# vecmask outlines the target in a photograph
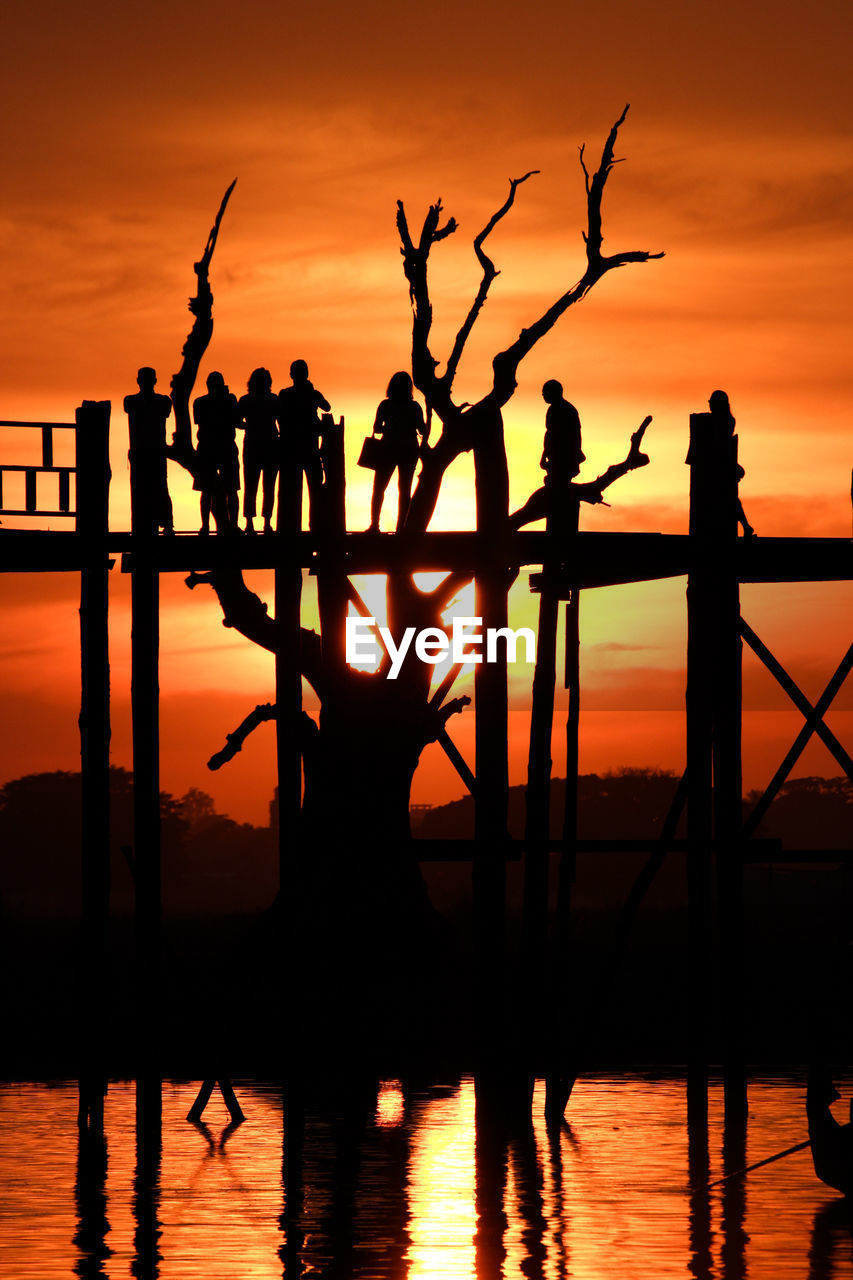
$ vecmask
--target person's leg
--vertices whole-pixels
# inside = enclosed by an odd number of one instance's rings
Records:
[[[266,458],[264,462],[263,469],[263,498],[262,511],[264,519],[264,530],[269,533],[272,529],[272,516],[275,499],[276,480],[278,473],[278,467],[275,459]]]
[[[244,450],[244,499],[243,512],[246,523],[246,531],[253,531],[253,520],[256,514],[256,501],[257,491],[260,475],[260,467],[252,455]]]
[[[375,469],[371,505],[371,516],[370,531],[378,531],[380,516],[386,490],[395,466],[386,465]]]
[[[210,492],[206,490],[202,490],[200,497],[201,533],[205,535],[209,533],[211,507],[211,497]]]
[[[165,533],[174,533],[173,508],[167,482],[165,460],[164,460],[160,482],[160,489],[158,503],[158,523]]]
[[[309,496],[309,528],[313,530],[319,527],[322,508],[322,496],[323,474],[322,467],[319,456],[312,456],[304,464],[304,470]]]
[[[399,531],[404,527],[411,499],[411,494],[415,465],[415,461],[410,462],[406,461],[398,465],[398,489],[399,495],[398,508],[397,531]]]

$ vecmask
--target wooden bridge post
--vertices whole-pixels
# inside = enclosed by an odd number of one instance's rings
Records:
[[[738,515],[737,437],[724,435],[710,413],[690,417],[690,519],[691,551],[688,581],[687,764],[688,785],[688,880],[690,943],[691,1065],[705,1071],[709,1057],[715,946],[712,912],[712,866],[717,866],[719,987],[724,1062],[728,1079],[742,1079],[743,883],[740,841],[742,790],[741,745],[741,657],[739,588],[736,563]],[[742,1085],[733,1084],[734,1093],[742,1092]]]
[[[80,1086],[80,1120],[84,1127],[102,1128],[106,1046],[109,1040],[108,937],[110,878],[110,816],[109,771],[110,744],[109,597],[109,564],[107,546],[110,477],[109,444],[110,402],[85,401],[76,411],[76,531],[83,541],[80,599],[81,705],[79,720],[81,759],[81,870],[82,874],[80,1028],[82,1043]]]
[[[279,872],[279,886],[285,919],[294,907],[292,875],[300,834],[302,783],[301,721],[302,709],[302,681],[299,663],[302,573],[295,547],[301,531],[302,481],[301,467],[282,465],[279,477],[274,607],[277,630],[277,643],[275,657]],[[284,937],[292,936],[292,928],[284,927]]]
[[[742,646],[740,631],[740,596],[737,569],[738,490],[737,436],[721,442],[720,474],[720,550],[715,578],[716,610],[713,728],[714,815],[719,939],[722,1048],[728,1126],[735,1126],[740,1112],[745,1123],[744,977],[743,854],[741,841],[742,813]]]
[[[691,548],[687,588],[687,619],[686,758],[688,785],[687,815],[688,973],[689,1090],[694,1096],[707,1078],[710,1055],[710,1032],[713,998],[712,836],[713,642],[715,596],[711,568],[714,555],[715,514],[721,497],[716,488],[716,458],[711,437],[710,413],[690,415],[690,526]]]
[[[134,871],[135,881],[134,952],[138,1020],[137,1027],[142,1093],[150,1100],[160,1090],[158,1069],[161,926],[161,842],[159,788],[159,573],[155,560],[158,535],[157,493],[148,469],[135,468],[131,459],[131,511],[132,557],[131,580],[131,679]]]
[[[344,418],[336,423],[330,414],[324,414],[322,419],[323,437],[322,451],[324,475],[322,491],[322,527],[320,531],[323,547],[318,575],[318,593],[321,622],[324,665],[329,672],[342,673],[346,665],[345,629],[348,601],[346,586],[345,553],[346,516],[345,501]]]
[[[554,1010],[552,1033],[552,1055],[546,1087],[546,1117],[551,1121],[561,1121],[577,1074],[577,1001],[572,999],[574,987],[571,960],[571,912],[573,887],[576,879],[580,702],[580,650],[579,627],[580,590],[576,583],[571,583],[571,569],[577,566],[577,537],[579,526],[580,502],[574,498],[561,512],[558,533],[564,562],[563,575],[570,584],[565,612],[564,686],[569,694],[566,723],[566,755],[563,822],[554,926],[551,984]]]
[[[522,1032],[532,1060],[526,1064],[533,1072],[542,1068],[540,1060],[546,1035],[545,1027],[548,975],[546,965],[548,925],[550,839],[551,743],[555,701],[558,598],[554,587],[543,574],[539,603],[536,657],[533,680],[527,780],[524,861],[522,959]]]
[[[508,1077],[519,1064],[509,1061],[504,1040],[505,991],[506,861],[508,793],[508,674],[505,648],[499,647],[499,660],[475,666],[475,849],[473,867],[475,990],[477,1014],[477,1053],[480,1070]],[[508,487],[502,424],[498,416],[494,433],[474,449],[478,533],[494,540],[491,564],[475,577],[475,611],[484,629],[508,627],[509,553],[502,557],[507,535]]]

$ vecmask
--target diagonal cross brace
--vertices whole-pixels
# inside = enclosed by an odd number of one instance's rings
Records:
[[[807,720],[814,714],[815,709],[794,681],[747,623],[741,617],[740,622],[740,632],[742,636],[776,679]],[[851,781],[853,781],[853,760],[821,718],[814,726],[814,730],[831,753]]]
[[[764,793],[743,826],[743,838],[748,840],[754,833],[814,733],[818,735],[841,765],[848,777],[853,781],[853,761],[822,720],[853,666],[853,644],[849,648],[817,703],[813,706],[745,621],[741,618],[739,627],[741,635],[777,679],[807,720]]]
[[[471,794],[475,795],[476,783],[475,776],[448,734],[446,728],[442,728],[438,734],[436,740],[442,748]]]

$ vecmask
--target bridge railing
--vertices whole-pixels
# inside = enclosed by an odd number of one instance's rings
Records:
[[[15,516],[25,516],[76,517],[76,480],[77,474],[76,423],[40,422],[30,422],[11,420],[0,420],[0,429],[5,435],[5,429],[22,429],[37,430],[41,432],[41,464],[15,464],[0,462],[0,515]],[[54,465],[54,432],[69,430],[75,432],[75,461],[73,465],[66,464]],[[53,508],[41,507],[38,502],[38,475],[58,475],[58,493],[57,506]],[[24,475],[24,507],[7,505],[4,489],[4,479],[9,474]],[[71,505],[71,475],[75,477],[75,507]]]

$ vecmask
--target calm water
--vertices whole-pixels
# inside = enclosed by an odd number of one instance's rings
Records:
[[[715,1280],[853,1277],[853,1248],[840,1197],[815,1180],[808,1150],[707,1191],[707,1182],[723,1175],[722,1090],[712,1087],[708,1127],[693,1125],[689,1141],[683,1081],[632,1075],[582,1078],[569,1105],[570,1126],[550,1140],[541,1121],[541,1090],[533,1126],[509,1129],[477,1109],[473,1080],[411,1090],[392,1080],[344,1107],[312,1101],[284,1127],[281,1096],[272,1088],[237,1086],[248,1122],[230,1131],[218,1092],[208,1107],[204,1129],[185,1122],[195,1086],[164,1082],[162,1141],[146,1166],[137,1164],[134,1085],[111,1083],[106,1109],[106,1146],[78,1147],[75,1083],[0,1085],[0,1275],[15,1280],[127,1276],[213,1280],[309,1276],[360,1280],[521,1277],[644,1280],[694,1276]],[[806,1137],[802,1083],[768,1078],[751,1082],[746,1152],[737,1134],[726,1137],[729,1168],[755,1162]]]

